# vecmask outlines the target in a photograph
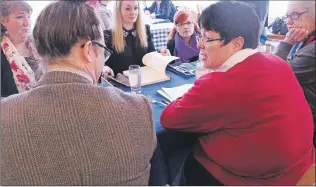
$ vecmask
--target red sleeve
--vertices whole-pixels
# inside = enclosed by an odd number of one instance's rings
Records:
[[[215,131],[221,128],[225,122],[228,117],[224,117],[228,114],[227,108],[230,98],[229,100],[228,94],[230,90],[227,88],[227,84],[220,80],[221,76],[215,77],[214,73],[205,76],[201,78],[195,82],[193,87],[182,97],[173,102],[166,107],[162,113],[160,121],[163,127],[170,129],[174,129],[182,131],[191,132],[210,132]]]

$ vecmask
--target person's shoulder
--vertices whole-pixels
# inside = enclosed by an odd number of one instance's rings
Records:
[[[27,102],[29,101],[28,96],[30,92],[31,91],[27,91],[22,93],[10,95],[11,96],[1,98],[1,114],[3,114],[7,112],[9,112],[8,108],[12,108],[12,109],[21,107],[22,103]]]
[[[296,52],[296,56],[305,56],[315,58],[316,54],[315,48],[316,42],[316,40],[312,41],[314,42],[311,42],[302,48],[300,49]]]
[[[223,82],[225,82],[227,78],[226,75],[226,73],[220,72],[210,72],[202,76],[197,80],[194,82],[194,86],[198,87],[199,88],[204,90],[204,87],[207,91],[209,89],[207,88],[213,87],[211,88],[222,86],[220,87],[225,86],[225,87],[229,84],[223,84]]]
[[[149,32],[150,32],[150,25],[149,24],[145,24],[146,31]]]
[[[253,66],[257,66],[259,68],[260,65],[260,68],[268,68],[275,69],[279,67],[289,66],[288,65],[283,59],[276,55],[272,53],[266,52],[257,52],[255,53],[244,60],[245,61],[250,63],[244,63],[245,65],[247,64],[249,68],[253,68]]]
[[[146,31],[147,35],[150,35],[151,34],[150,25],[149,24],[145,24]]]
[[[112,37],[112,29],[108,29],[110,30],[105,30],[103,31],[105,39],[107,37]]]
[[[110,98],[114,105],[119,105],[124,108],[125,107],[129,108],[131,106],[135,107],[135,110],[141,110],[145,111],[151,108],[149,103],[147,99],[142,95],[133,94],[127,93],[117,88],[113,87],[102,87],[98,86],[97,88],[98,90],[97,92],[101,94],[101,97],[99,98],[103,98],[106,102],[109,102],[109,98]]]
[[[175,40],[173,39],[169,39],[167,43],[167,49],[171,52],[170,50],[174,50],[175,46]]]
[[[103,33],[104,31],[104,36],[105,44],[107,45],[111,45],[112,43],[112,30],[111,29],[109,30],[104,30]]]
[[[169,39],[167,43],[167,46],[174,46],[175,45],[175,41],[173,37],[172,39]]]

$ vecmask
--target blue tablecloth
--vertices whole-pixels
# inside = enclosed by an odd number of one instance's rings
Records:
[[[162,87],[171,87],[180,86],[180,85],[193,83],[195,81],[195,77],[194,76],[189,78],[184,78],[174,73],[167,71],[167,73],[171,78],[171,80],[163,82],[145,86],[142,87],[142,94],[146,96],[146,95],[150,95],[154,97],[156,99],[162,99],[163,97],[158,94],[157,91],[158,90]],[[152,104],[153,116],[156,133],[164,132],[164,128],[161,126],[160,121],[160,117],[161,113],[164,108],[165,107],[159,104]],[[120,86],[119,88],[127,92],[129,92],[131,88]]]

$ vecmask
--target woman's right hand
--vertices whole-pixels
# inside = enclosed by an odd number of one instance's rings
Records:
[[[103,77],[112,76],[114,77],[114,73],[112,69],[109,67],[108,66],[104,66],[102,70],[102,75]]]
[[[283,41],[290,44],[294,44],[294,43],[303,41],[304,39],[308,37],[308,30],[305,28],[294,27],[290,28],[288,33],[286,35],[285,39]]]
[[[150,17],[153,19],[157,18],[156,17],[155,13],[151,13],[153,14],[150,14]]]
[[[145,15],[150,15],[150,11],[148,10],[146,10],[144,11]]]
[[[160,50],[160,54],[163,56],[171,56],[170,51],[168,49],[164,48],[163,48]]]

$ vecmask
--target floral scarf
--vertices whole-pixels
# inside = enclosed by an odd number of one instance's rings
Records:
[[[4,54],[9,62],[13,75],[13,77],[17,87],[17,89],[20,93],[31,89],[35,84],[36,83],[35,74],[23,56],[21,56],[15,47],[10,40],[8,36],[4,35],[2,38],[1,44]]]

